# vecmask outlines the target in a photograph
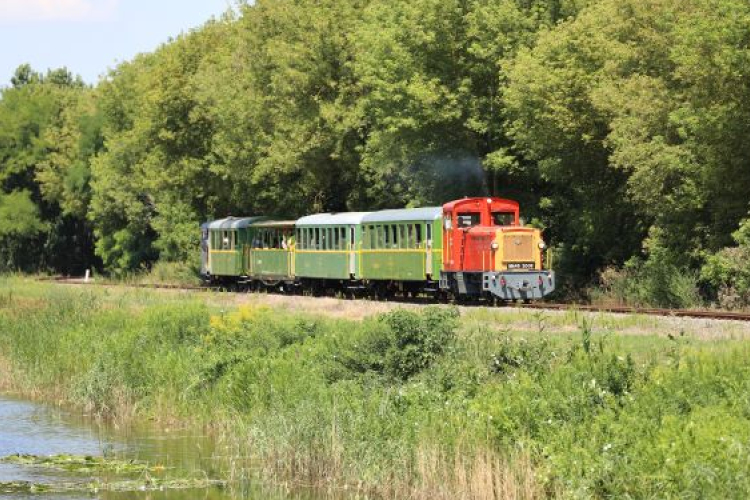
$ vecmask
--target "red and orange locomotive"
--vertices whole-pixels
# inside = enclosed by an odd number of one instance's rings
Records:
[[[460,296],[494,296],[504,300],[526,300],[543,298],[555,289],[554,272],[543,268],[546,245],[538,229],[522,226],[519,217],[519,206],[517,202],[498,198],[468,198],[443,204],[443,263],[440,280],[440,288]]]

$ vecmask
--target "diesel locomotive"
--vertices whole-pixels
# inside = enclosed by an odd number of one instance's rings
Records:
[[[541,299],[555,290],[555,274],[545,263],[546,246],[540,230],[522,225],[517,201],[487,197],[456,200],[437,207],[377,211],[315,214],[294,220],[285,220],[268,217],[230,217],[205,223],[201,227],[201,272],[206,283],[270,288],[293,292],[305,291],[315,294],[330,290],[385,296],[400,293],[410,295],[430,294],[438,297],[483,298],[507,301]]]

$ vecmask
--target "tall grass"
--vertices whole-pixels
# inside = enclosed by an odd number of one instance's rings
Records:
[[[750,490],[750,348],[738,341],[704,342],[644,336],[624,338],[604,334],[579,317],[577,332],[541,317],[532,318],[537,331],[519,333],[489,315],[482,321],[465,322],[453,308],[430,308],[420,312],[398,310],[356,322],[256,306],[241,306],[220,310],[194,298],[143,291],[82,291],[28,283],[15,278],[0,280],[0,311],[0,387],[57,399],[117,418],[149,417],[210,424],[220,429],[235,451],[275,479],[331,488],[348,487],[396,498],[454,498],[473,499],[563,497],[744,498]],[[242,479],[250,469],[239,462],[232,475]]]

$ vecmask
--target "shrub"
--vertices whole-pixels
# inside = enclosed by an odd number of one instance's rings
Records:
[[[724,249],[713,255],[708,257],[706,262],[701,271],[701,278],[708,286],[713,296],[718,302],[721,307],[732,309],[750,307],[750,219],[746,219],[740,226],[740,229],[732,235],[739,246]]]
[[[181,285],[196,285],[200,283],[199,268],[198,264],[186,262],[157,261],[148,272],[142,276],[142,280],[146,282],[153,283]]]
[[[497,374],[510,374],[516,370],[521,369],[536,375],[545,373],[549,368],[556,354],[551,350],[549,341],[546,337],[536,341],[528,341],[524,339],[514,339],[510,337],[504,337],[500,343],[500,348],[491,356],[490,371]]]
[[[441,355],[454,339],[458,315],[457,309],[431,307],[421,313],[405,310],[397,310],[383,314],[374,322],[365,322],[360,337],[360,342],[353,344],[348,352],[342,354],[342,362],[347,369],[354,373],[364,373],[370,371],[395,379],[406,380],[427,368]]]
[[[662,258],[651,256],[647,261],[637,257],[631,258],[622,269],[611,268],[605,269],[600,275],[600,288],[591,292],[592,297],[595,302],[613,302],[619,305],[626,305],[638,307],[652,307],[683,308],[694,307],[702,304],[698,289],[698,274],[685,267],[679,267]]]

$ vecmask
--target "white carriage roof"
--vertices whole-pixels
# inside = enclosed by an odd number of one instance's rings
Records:
[[[442,215],[442,207],[425,207],[423,208],[386,210],[373,212],[363,218],[362,223],[368,223],[395,222],[424,221],[429,221],[439,219]]]
[[[255,222],[268,219],[265,217],[229,217],[209,222],[205,226],[213,230],[230,230],[246,228]]]
[[[268,227],[275,228],[294,227],[296,220],[265,220],[258,222],[252,224],[253,227],[257,227],[261,228]]]
[[[342,212],[340,213],[325,213],[306,216],[301,218],[296,221],[296,226],[310,226],[333,225],[355,225],[360,224],[363,218],[371,212]]]

